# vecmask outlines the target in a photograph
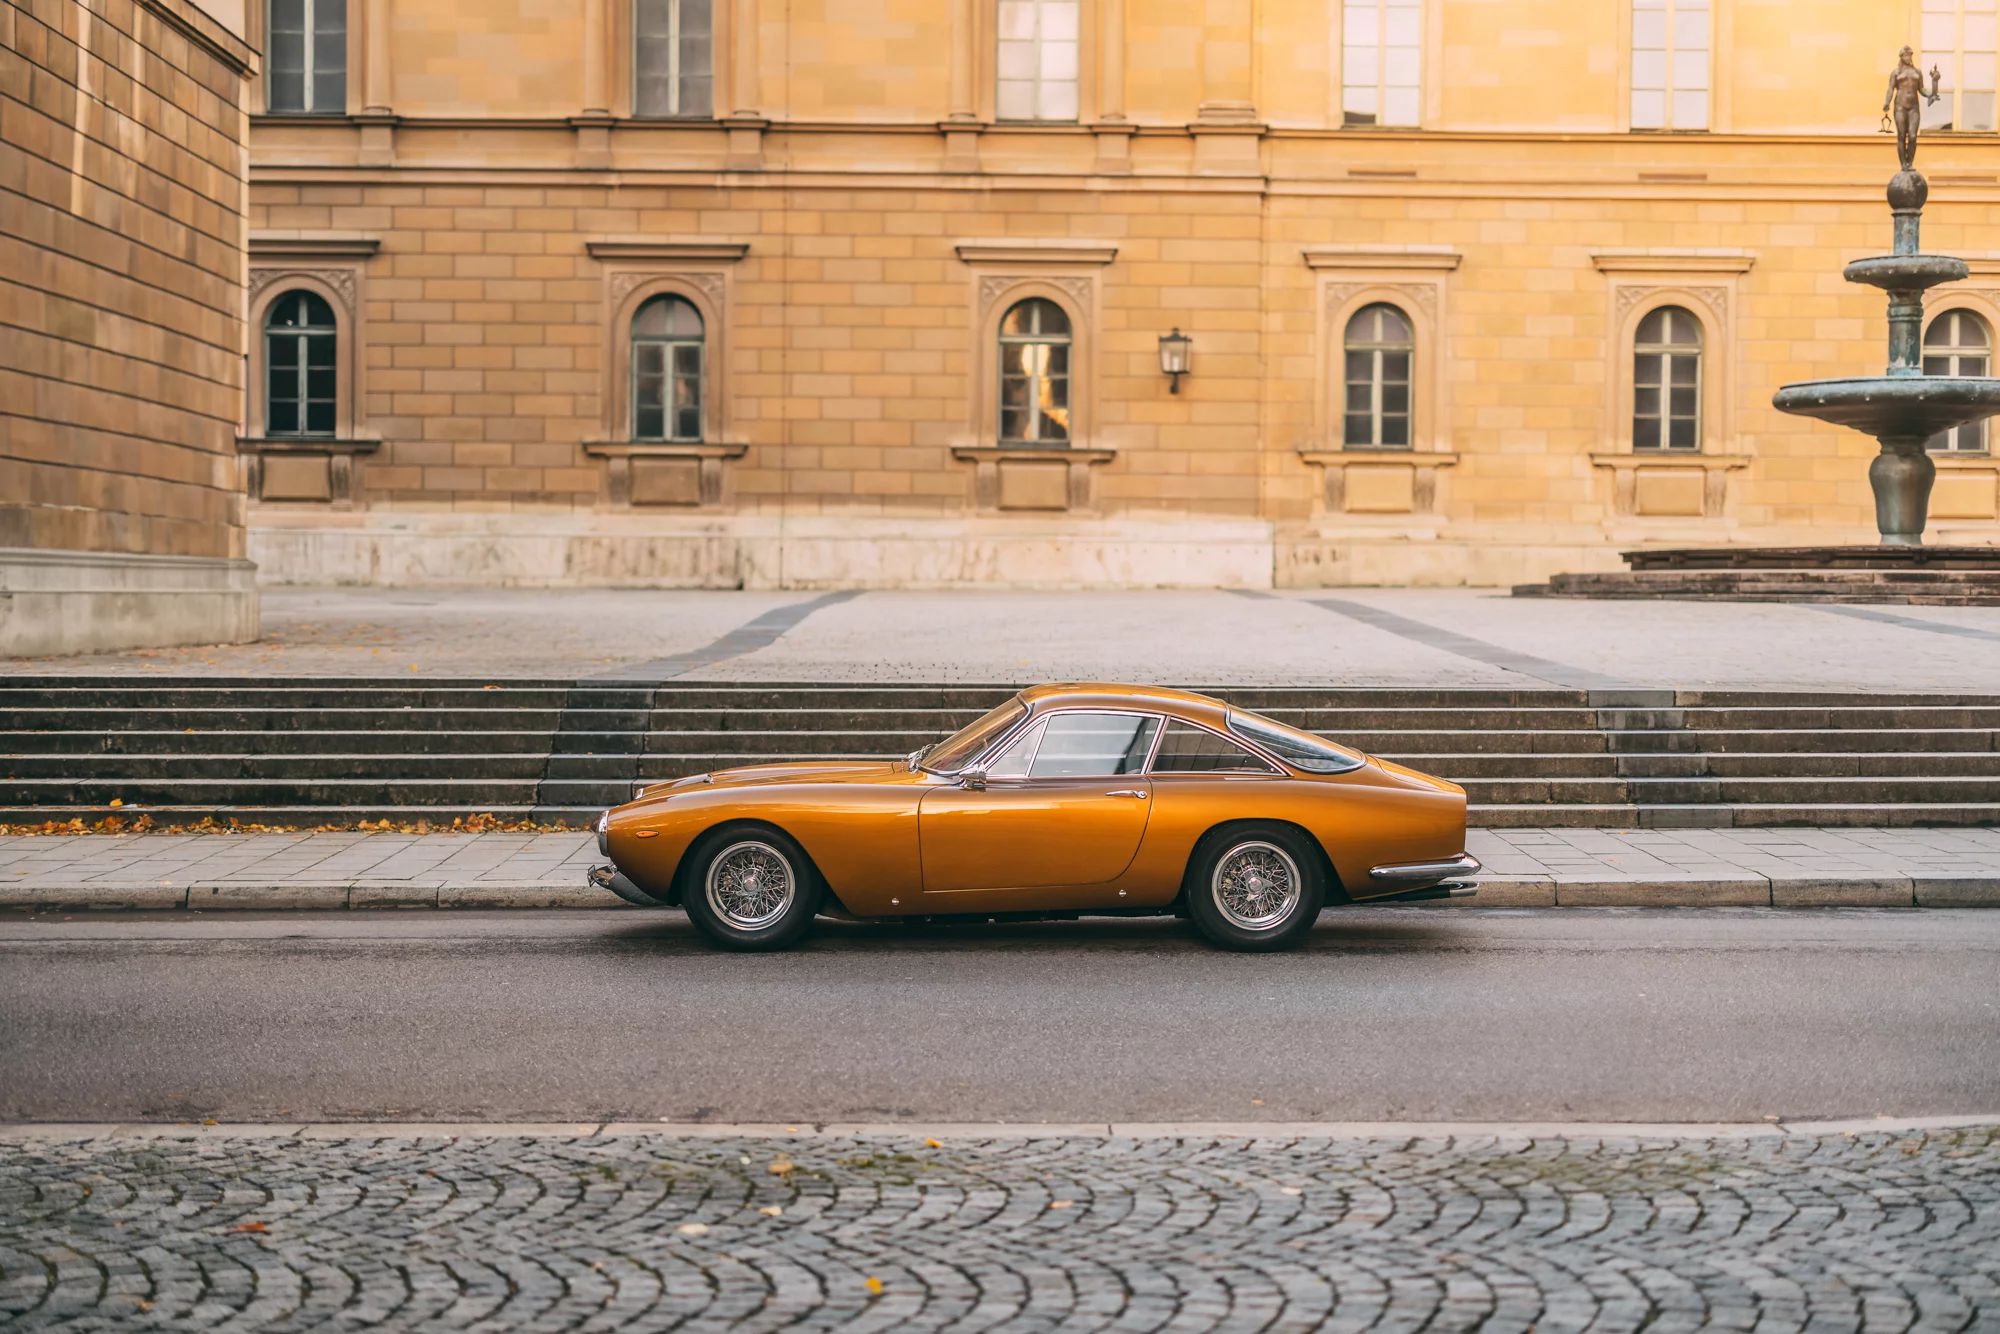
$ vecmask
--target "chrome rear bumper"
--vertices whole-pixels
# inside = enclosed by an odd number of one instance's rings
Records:
[[[1369,873],[1371,888],[1378,891],[1393,891],[1419,889],[1446,881],[1475,874],[1482,869],[1481,863],[1469,854],[1461,854],[1453,859],[1383,865],[1371,869]]]

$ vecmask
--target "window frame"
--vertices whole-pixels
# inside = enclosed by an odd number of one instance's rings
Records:
[[[1625,103],[1622,116],[1628,133],[1708,133],[1715,129],[1717,74],[1717,21],[1716,0],[1659,0],[1649,4],[1641,0],[1625,0]],[[1681,13],[1702,13],[1705,23],[1704,45],[1705,83],[1700,89],[1702,110],[1699,124],[1684,124],[1675,111],[1675,100],[1683,92],[1693,94],[1696,88],[1683,89],[1675,76],[1680,55],[1696,48],[1680,44],[1677,33]],[[1653,11],[1663,16],[1662,46],[1642,48],[1648,52],[1658,51],[1662,66],[1660,86],[1642,88],[1638,80],[1639,46],[1639,14]],[[1642,93],[1658,92],[1662,100],[1659,124],[1639,124],[1636,101]]]
[[[1962,458],[1990,456],[1992,452],[1989,425],[1991,418],[1986,418],[1942,432],[1926,441],[1926,451],[1937,456]],[[1926,322],[1919,352],[1925,366],[1925,375],[1929,377],[1928,363],[1933,359],[1928,340],[1932,329],[1946,319],[1970,320],[1982,329],[1987,342],[1978,349],[1986,366],[1980,376],[1992,375],[1994,352],[1994,325],[1981,312],[1964,305],[1951,305],[1939,310]],[[1957,362],[1972,352],[1971,345],[1955,342],[1944,347],[1940,355],[1954,363],[1954,369],[1945,375],[1949,378],[1963,378],[1966,374],[1956,369]],[[1976,432],[1977,446],[1965,446],[1958,443],[1966,432]]]
[[[625,323],[627,351],[624,368],[627,381],[629,439],[634,443],[661,444],[705,444],[709,438],[708,345],[709,325],[700,306],[677,290],[657,291],[636,303]],[[640,403],[639,355],[642,344],[662,346],[662,421],[666,434],[648,437],[639,433]],[[695,377],[697,398],[698,430],[694,436],[677,435],[674,430],[673,384],[680,378],[674,368],[674,349],[691,345],[697,349],[699,365]],[[691,339],[685,336],[642,336],[635,329],[642,311],[656,302],[677,303],[687,306],[701,326],[700,336]]]
[[[1147,777],[1178,779],[1214,777],[1288,777],[1287,769],[1273,760],[1247,739],[1193,720],[1169,714],[1156,737],[1145,773]],[[1159,771],[1155,768],[1168,728],[1177,724],[1209,734],[1247,753],[1267,766],[1264,770],[1227,769]]]
[[[259,334],[262,341],[262,366],[259,386],[263,401],[264,436],[273,440],[300,441],[338,440],[341,420],[341,323],[336,303],[306,284],[289,285],[263,306]],[[298,358],[292,365],[299,377],[297,395],[290,401],[297,411],[300,428],[282,432],[271,423],[278,400],[273,394],[271,381],[278,368],[274,353],[274,339],[294,340]],[[303,325],[282,331],[271,323],[282,304],[292,298],[312,298],[327,308],[329,323],[325,325]],[[315,344],[331,347],[332,394],[318,399],[310,394],[311,351]],[[322,431],[308,427],[314,402],[326,403],[330,424]]]
[[[1066,449],[1078,446],[1078,415],[1077,336],[1075,315],[1058,301],[1038,292],[1012,298],[1002,305],[994,330],[995,379],[992,424],[996,443],[1003,448]],[[1007,367],[1005,349],[1010,346],[1029,347],[1062,347],[1066,351],[1065,368],[1061,377],[1064,387],[1064,408],[1068,415],[1062,439],[1010,438],[1005,433]],[[1068,327],[1061,337],[1008,335],[1003,331],[1008,317],[1017,309],[1039,300],[1061,313]],[[1046,416],[1038,394],[1030,393],[1030,425],[1041,422]],[[1024,376],[1031,386],[1058,378],[1045,374]]]
[[[720,67],[725,63],[718,59],[718,47],[723,38],[719,11],[728,7],[722,0],[709,0],[709,58],[707,76],[709,87],[709,109],[701,112],[682,110],[684,94],[681,29],[683,9],[688,0],[662,0],[668,7],[668,34],[665,41],[668,58],[667,86],[669,105],[667,110],[642,109],[640,87],[643,69],[639,56],[641,39],[640,6],[647,0],[629,0],[624,16],[629,39],[624,43],[628,67],[627,94],[633,118],[646,121],[687,120],[700,121],[717,119],[720,102]]]
[[[1087,36],[1089,6],[1081,0],[994,0],[991,10],[991,92],[994,122],[1010,126],[1080,124],[1085,103],[1085,75],[1090,66]],[[1002,83],[1024,82],[1004,76],[1001,67],[1003,43],[1022,40],[1005,37],[1001,27],[1003,5],[1011,2],[1033,4],[1036,33],[1029,41],[1035,57],[1035,72],[1029,84],[1035,114],[1023,117],[1006,115],[1002,108]],[[1068,78],[1046,79],[1043,72],[1045,35],[1043,29],[1045,5],[1062,5],[1075,10],[1076,34],[1066,41],[1074,48],[1075,70]],[[1073,85],[1075,108],[1069,115],[1043,115],[1043,88],[1049,84],[1066,82]]]
[[[1990,9],[1970,14],[1965,0],[1924,0],[1918,9],[1919,46],[1924,50],[1918,68],[1938,64],[1943,75],[1941,90],[1950,110],[1934,124],[1925,124],[1922,133],[1953,133],[1992,134],[2000,122],[2000,94],[1994,85],[2000,84],[2000,14]],[[1987,88],[1971,89],[1964,86],[1966,61],[1970,57],[1988,62]],[[1966,126],[1965,96],[1985,96],[1985,125]],[[1967,40],[1968,19],[1979,18],[1994,27],[1993,40],[1975,45]],[[1952,41],[1948,46],[1932,44],[1931,22],[1934,17],[1948,17],[1952,23]]]
[[[266,0],[262,7],[263,43],[266,54],[265,63],[259,74],[263,87],[263,114],[278,116],[343,116],[349,113],[355,89],[355,39],[359,25],[354,22],[354,11],[361,0],[334,0],[340,7],[341,90],[335,106],[323,108],[316,105],[315,90],[317,37],[315,26],[316,9],[330,0],[298,0],[302,8],[303,42],[301,77],[301,106],[281,107],[275,104],[276,81],[274,65],[269,55],[275,30],[274,9],[282,0]]]
[[[1649,457],[1698,454],[1704,451],[1708,414],[1708,369],[1706,364],[1712,340],[1702,318],[1689,307],[1672,300],[1663,300],[1645,310],[1634,324],[1630,344],[1631,401],[1628,422],[1632,452]],[[1673,422],[1677,419],[1671,408],[1673,360],[1690,355],[1686,350],[1691,345],[1695,365],[1693,435],[1692,445],[1671,444]],[[1693,344],[1641,343],[1638,332],[1648,318],[1664,312],[1677,313],[1693,323],[1698,341]],[[1660,390],[1659,410],[1656,415],[1659,428],[1658,445],[1639,444],[1639,391],[1648,386]],[[1643,385],[1639,377],[1639,359],[1643,356],[1661,357],[1661,378],[1656,387]]]
[[[1339,340],[1341,358],[1337,393],[1340,442],[1343,449],[1373,451],[1414,450],[1416,441],[1417,397],[1417,324],[1407,309],[1392,300],[1372,300],[1352,311],[1342,323]],[[1405,441],[1397,445],[1383,442],[1384,352],[1402,351],[1406,357],[1406,373],[1402,382],[1405,392],[1405,409],[1399,414],[1404,420]],[[1355,382],[1348,377],[1348,357],[1358,350],[1371,353],[1370,406],[1368,414],[1371,440],[1359,443],[1348,439],[1348,420],[1354,415],[1348,390]],[[1357,321],[1381,307],[1394,311],[1408,331],[1408,339],[1401,344],[1377,340],[1354,340],[1349,335]]]
[[[1335,33],[1338,59],[1333,78],[1337,124],[1342,128],[1360,130],[1411,130],[1423,128],[1430,118],[1426,73],[1430,65],[1431,25],[1439,0],[1343,0]],[[1371,86],[1349,81],[1350,52],[1358,45],[1350,36],[1350,22],[1355,15],[1373,10],[1375,27],[1372,92],[1376,110],[1364,113],[1349,108],[1349,90]],[[1392,47],[1386,37],[1390,10],[1414,10],[1416,39],[1413,45],[1397,44],[1393,49],[1414,49],[1416,62],[1415,84],[1390,84],[1388,66]],[[1414,115],[1408,120],[1389,121],[1387,106],[1389,89],[1411,88],[1415,106]],[[1370,120],[1354,119],[1366,115]]]

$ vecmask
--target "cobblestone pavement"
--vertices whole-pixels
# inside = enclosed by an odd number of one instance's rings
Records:
[[[219,1134],[0,1143],[0,1323],[34,1329],[737,1329],[1594,1331],[1972,1331],[2000,1329],[2000,1130],[1660,1139],[1506,1136],[1350,1139],[1113,1138],[1080,1135],[978,1140],[859,1137],[494,1136],[375,1138]]]
[[[1005,591],[869,592],[815,610],[765,647],[664,673],[684,681],[993,682],[1100,679],[1189,684],[1852,689],[1874,691],[2000,692],[2000,608],[1868,608],[1716,603],[1621,603],[1509,598],[1497,590],[1356,588],[1246,595],[1222,591],[1052,592]],[[89,672],[256,677],[280,675],[584,677],[702,650],[766,613],[814,600],[811,593],[669,590],[271,589],[264,591],[264,638],[258,643],[0,662],[0,674]]]
[[[344,831],[324,833],[0,836],[0,904],[148,908],[246,908],[623,906],[615,897],[585,884],[585,870],[599,859],[589,833],[416,834]],[[1468,847],[1488,868],[1477,905],[1516,906],[1702,903],[1727,905],[2000,906],[2000,828],[1929,829],[1809,828],[1670,830],[1513,829],[1468,831]]]

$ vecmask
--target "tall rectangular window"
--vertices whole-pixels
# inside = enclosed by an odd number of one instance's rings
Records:
[[[1001,120],[1075,121],[1079,113],[1079,0],[998,0],[998,23],[996,109]]]
[[[1348,0],[1343,9],[1342,46],[1342,107],[1344,124],[1413,127],[1419,125],[1421,104],[1422,0]]]
[[[339,114],[346,111],[346,0],[269,0],[266,79],[268,109],[273,112]]]
[[[2000,48],[2000,15],[1996,15],[1996,0],[1923,0],[1921,39],[1923,50],[1920,68],[1937,67],[1942,75],[1940,103],[1924,110],[1925,129],[1991,132],[1995,127],[1996,55]]]
[[[712,0],[634,0],[634,103],[636,115],[652,117],[710,117],[713,113],[712,73],[713,63]]]
[[[1638,130],[1707,130],[1709,123],[1711,24],[1710,0],[1633,0],[1631,68],[1631,128]]]

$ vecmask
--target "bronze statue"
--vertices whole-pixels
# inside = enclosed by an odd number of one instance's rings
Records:
[[[1935,63],[1930,73],[1931,86],[1927,92],[1924,87],[1924,73],[1914,65],[1912,48],[1904,46],[1899,53],[1899,63],[1890,76],[1883,109],[1885,116],[1892,108],[1900,166],[1905,171],[1912,170],[1921,120],[1920,96],[1926,103],[1936,103],[1940,94],[1941,75]]]

